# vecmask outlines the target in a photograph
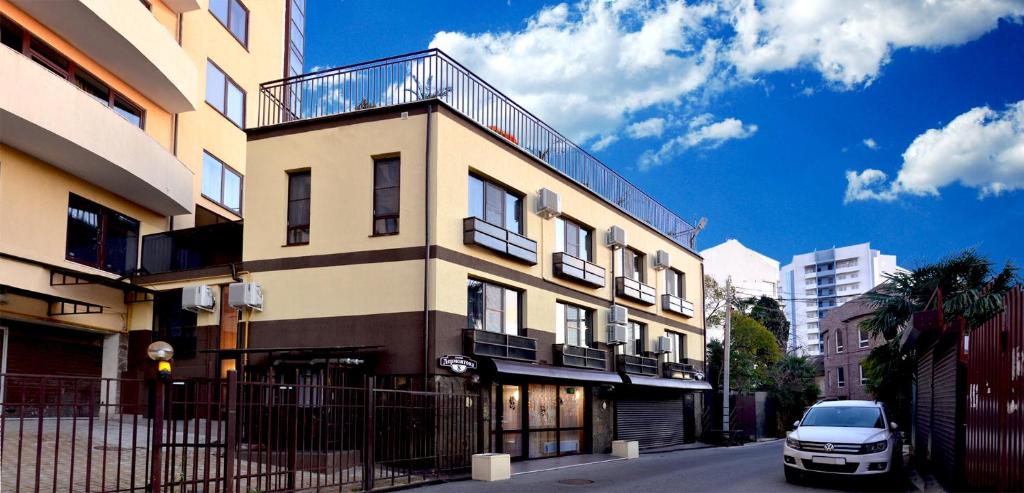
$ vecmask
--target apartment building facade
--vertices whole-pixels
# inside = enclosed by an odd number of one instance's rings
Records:
[[[722,243],[705,249],[700,252],[704,260],[704,272],[722,286],[730,279],[738,297],[742,299],[766,297],[779,300],[779,262],[747,247],[735,239],[729,239]],[[724,336],[724,327],[709,327],[707,329],[707,338],[722,340]],[[779,301],[784,305],[786,301]]]
[[[0,337],[6,350],[0,372],[116,377],[125,372],[132,355],[141,356],[153,333],[174,325],[175,313],[159,317],[154,307],[159,299],[168,299],[163,286],[145,286],[135,282],[146,263],[188,265],[194,259],[142,254],[144,239],[184,229],[221,224],[235,227],[245,211],[241,193],[246,159],[246,127],[254,123],[259,82],[301,72],[305,3],[301,0],[72,0],[61,2],[0,0],[0,64],[5,70],[0,86]],[[240,260],[241,229],[237,229],[237,251],[224,254]]]
[[[873,348],[885,342],[883,338],[861,328],[860,324],[871,316],[873,310],[867,301],[861,296],[830,311],[826,317],[821,320],[821,335],[825,373],[825,385],[821,396],[828,398],[863,400],[873,400],[873,397],[866,387],[867,379],[862,361],[868,356]]]
[[[820,324],[830,311],[859,296],[883,282],[887,273],[894,273],[899,269],[895,255],[885,255],[870,246],[870,242],[854,245],[821,250],[793,256],[792,261],[780,269],[780,291],[787,304],[785,312],[791,326],[789,351],[805,355],[818,355],[823,353],[823,341],[820,335]]]

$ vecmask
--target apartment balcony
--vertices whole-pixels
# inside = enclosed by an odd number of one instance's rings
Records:
[[[607,351],[599,349],[575,346],[564,344],[554,344],[554,348],[555,362],[560,366],[599,370],[606,371]]]
[[[650,376],[655,377],[658,375],[658,360],[655,358],[621,354],[616,357],[617,370],[624,373]]]
[[[665,378],[671,378],[689,380],[698,380],[698,372],[692,364],[685,363],[667,362],[662,364],[662,376]]]
[[[60,2],[59,9],[53,2],[34,0],[11,0],[12,3],[54,31],[89,57],[169,112],[175,113],[194,110],[199,96],[199,78],[196,66],[167,29],[154,18],[153,14],[139,1],[81,0],[67,0]],[[172,1],[171,5],[186,8],[191,1]]]
[[[669,294],[662,294],[662,309],[671,312],[691,318],[694,316],[694,308],[693,303],[685,299]]]
[[[4,67],[0,87],[0,143],[16,148],[69,173],[164,215],[175,215],[193,212],[193,174],[187,167],[149,135],[79,89],[28,58],[4,46],[0,46],[0,66]],[[50,8],[56,12],[64,9]]]
[[[615,292],[616,296],[632,300],[647,305],[654,305],[656,302],[656,291],[654,287],[647,285],[626,277],[615,277]]]
[[[163,0],[163,3],[171,10],[177,14],[181,14],[187,12],[200,9],[200,6],[198,0]]]
[[[243,226],[241,222],[227,222],[205,226],[171,231],[143,236],[141,268],[148,274],[156,274],[220,266],[242,261],[242,242]]]
[[[465,245],[476,245],[490,250],[502,256],[518,262],[533,265],[537,265],[537,243],[526,237],[486,222],[476,217],[468,217],[463,220],[463,237]]]
[[[572,281],[587,285],[593,287],[600,288],[605,286],[605,269],[597,265],[562,252],[553,253],[553,272],[555,276]]]
[[[532,338],[520,336],[473,329],[465,329],[463,333],[465,350],[469,355],[533,362],[537,361],[537,340]]]

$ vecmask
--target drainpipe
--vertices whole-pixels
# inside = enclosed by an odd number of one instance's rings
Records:
[[[430,344],[429,337],[430,331],[429,308],[429,271],[430,249],[430,228],[431,224],[430,217],[430,186],[431,134],[432,128],[431,123],[434,107],[432,103],[427,105],[426,124],[425,149],[424,211],[423,292],[423,346],[424,350],[423,357],[423,389],[428,391],[428,386],[430,355]]]

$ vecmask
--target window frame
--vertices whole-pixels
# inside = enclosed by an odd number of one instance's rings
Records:
[[[222,20],[213,11],[211,5],[208,5],[207,11],[229,32],[233,38],[240,43],[242,47],[248,51],[248,44],[251,12],[246,5],[239,0],[224,0],[227,7],[226,19]],[[245,13],[245,31],[244,35],[245,39],[239,39],[230,26],[233,12],[232,3],[237,3]]]
[[[286,246],[296,246],[309,244],[311,236],[311,221],[312,211],[311,207],[312,189],[312,178],[311,169],[307,168],[305,169],[299,169],[286,172],[287,181],[286,188]],[[308,197],[301,199],[291,199],[292,180],[294,176],[309,175],[309,192]],[[307,222],[304,224],[291,224],[291,212],[292,204],[303,200],[308,201],[307,209],[308,213]],[[292,241],[292,231],[305,228],[306,241],[302,242]]]
[[[628,246],[624,248],[619,248],[615,250],[615,258],[621,269],[619,275],[628,279],[631,279],[642,284],[647,284],[646,254],[634,248]],[[633,262],[629,262],[629,270],[627,270],[626,253],[627,249],[632,256]],[[631,271],[638,275],[634,277],[628,274]]]
[[[371,208],[371,236],[375,237],[380,236],[390,236],[400,234],[401,191],[401,158],[397,155],[392,156],[381,156],[373,158],[373,166]],[[380,163],[391,162],[397,163],[397,182],[394,186],[378,188],[377,180]],[[378,190],[390,190],[392,189],[396,190],[397,196],[395,205],[396,209],[394,213],[390,214],[377,214],[377,194]],[[395,223],[395,227],[394,231],[384,231],[382,232],[377,230],[377,220],[384,220],[386,227],[388,219],[394,219]]]
[[[473,329],[489,332],[520,336],[524,334],[524,291],[502,284],[476,277],[467,277],[467,298],[466,302],[467,310],[467,327]],[[487,330],[487,286],[501,289],[501,332],[495,332]],[[481,284],[480,319],[480,329],[471,322],[474,315],[470,309],[469,285],[474,282]],[[509,292],[515,293],[517,301],[515,318],[517,327],[514,332],[510,332],[507,326],[508,310],[507,301]]]
[[[842,329],[837,329],[835,335],[836,335],[835,340],[835,344],[836,354],[844,352],[845,348],[844,338]]]
[[[118,275],[130,275],[138,268],[141,239],[140,230],[142,225],[139,220],[75,193],[69,191],[67,206],[65,232],[65,260]],[[70,245],[71,237],[69,229],[71,228],[71,212],[73,200],[80,200],[98,211],[98,223],[96,227],[96,262],[90,262],[71,256]],[[127,265],[125,270],[110,270],[106,268],[107,260],[107,249],[110,217],[116,215],[134,224],[134,265]]]
[[[467,212],[470,217],[474,217],[488,224],[522,236],[526,236],[525,205],[525,195],[514,189],[488,177],[471,171],[467,179]],[[488,185],[504,192],[501,203],[501,224],[486,220],[487,210]],[[480,202],[482,207],[480,216],[474,214],[472,210],[473,203],[470,184],[473,179],[482,182]],[[508,226],[508,212],[507,208],[509,197],[515,198],[516,207],[515,215],[518,228],[512,230]]]
[[[207,199],[240,218],[242,217],[244,194],[244,176],[235,169],[209,151],[203,148],[203,154],[211,158],[221,165],[220,188],[221,201],[207,195],[203,189],[203,182],[202,177],[200,185],[201,196]],[[226,181],[224,177],[229,172],[239,177],[239,205],[237,210],[230,207],[224,201]]]
[[[870,337],[871,339],[870,333],[858,327],[858,348],[866,348],[870,346]],[[863,337],[867,334],[867,338]]]
[[[629,343],[623,344],[618,346],[621,354],[636,356],[642,357],[644,352],[646,352],[646,343],[648,328],[646,323],[630,319],[626,322],[627,340],[630,334],[635,331],[632,347],[632,352],[625,351]]]
[[[247,93],[227,72],[211,59],[207,58],[207,69],[212,66],[224,77],[224,84],[222,94],[224,107],[223,110],[215,106],[207,97],[208,88],[204,87],[204,100],[206,104],[241,130],[245,131],[245,124],[247,117],[247,103],[248,97]],[[229,94],[228,90],[229,86],[233,86],[241,92],[242,96],[241,107],[242,105],[241,123],[234,121],[228,114]],[[206,73],[204,82],[204,86],[209,84],[209,77]]]
[[[845,388],[845,368],[840,365],[837,369],[837,388]]]
[[[579,305],[558,300],[556,303],[556,317],[561,309],[561,319],[556,318],[556,325],[560,325],[560,327],[556,327],[556,339],[560,336],[562,343],[568,346],[591,348],[594,346],[594,318],[595,310]],[[579,314],[574,320],[584,325],[575,329],[580,332],[577,345],[570,342],[570,320],[569,316],[570,310],[574,310]]]
[[[866,385],[867,381],[867,379],[864,373],[864,368],[862,363],[858,364],[860,376],[860,383],[862,386]]]
[[[673,363],[684,363],[684,360],[688,358],[685,356],[686,344],[686,335],[676,331],[666,330],[664,334],[672,340],[672,349],[666,356],[666,362]]]
[[[579,221],[569,216],[561,215],[555,218],[556,240],[555,246],[556,252],[560,252],[588,262],[594,263],[594,228],[590,227]],[[569,245],[567,242],[571,235],[569,235],[570,229],[575,230],[576,246],[576,252],[569,251]],[[559,237],[561,241],[557,241]]]
[[[686,299],[685,280],[685,273],[675,268],[669,268],[665,270],[666,274],[665,279],[665,293],[682,299]],[[671,276],[675,276],[675,282],[671,282]]]

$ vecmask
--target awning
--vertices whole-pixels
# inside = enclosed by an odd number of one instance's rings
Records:
[[[623,383],[622,379],[618,374],[609,372],[532,364],[493,359],[497,373],[502,374],[528,376],[575,381],[617,384]]]
[[[700,380],[677,379],[649,377],[645,376],[625,374],[623,377],[624,383],[640,386],[677,389],[682,390],[710,390],[712,387],[708,382]]]

